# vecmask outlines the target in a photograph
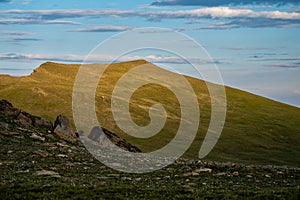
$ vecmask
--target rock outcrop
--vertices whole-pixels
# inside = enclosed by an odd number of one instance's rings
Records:
[[[101,127],[98,126],[94,127],[88,136],[87,137],[100,145],[105,147],[109,147],[111,144],[112,143],[121,148],[124,150],[131,152],[141,152],[141,150],[137,147],[129,143],[124,139],[121,138],[117,135],[111,132],[104,128],[99,128]]]
[[[1,100],[0,103],[0,113],[1,117],[5,118],[26,128],[36,128],[46,130],[51,130],[53,129],[53,125],[50,121],[37,116],[32,115],[26,112],[14,107],[11,103],[6,100]]]
[[[20,109],[16,108],[9,102],[5,100],[0,100],[0,130],[7,130],[2,134],[10,135],[14,135],[15,133],[13,130],[17,128],[19,130],[25,130],[31,133],[30,138],[38,141],[45,142],[46,138],[44,134],[47,134],[47,137],[55,135],[61,139],[70,142],[74,143],[78,141],[78,136],[84,133],[76,133],[73,129],[71,124],[69,120],[66,116],[62,115],[58,115],[53,125],[50,121],[43,118],[32,115]],[[105,147],[109,147],[112,143],[126,151],[135,152],[141,152],[141,150],[135,146],[129,143],[125,140],[121,138],[117,135],[111,132],[106,129],[98,127],[94,127],[89,134],[87,138],[97,144]]]
[[[53,132],[53,133],[60,137],[61,138],[68,141],[73,142],[77,141],[77,136],[73,129],[72,128],[71,124],[70,124],[69,120],[66,116],[60,115],[56,118],[54,125]]]

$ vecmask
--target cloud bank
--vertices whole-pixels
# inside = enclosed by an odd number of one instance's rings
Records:
[[[0,24],[6,25],[13,24],[24,24],[22,25],[31,24],[68,24],[75,25],[79,25],[82,23],[77,22],[62,20],[50,20],[32,19],[25,19],[17,18],[14,18],[10,19],[0,19]]]
[[[157,0],[150,5],[155,6],[216,6],[235,5],[243,5],[256,4],[277,5],[296,4],[300,4],[299,0]]]
[[[112,61],[118,62],[143,59],[153,63],[158,63],[181,64],[187,64],[186,60],[182,59],[178,57],[170,56],[153,55],[143,56],[138,56],[128,55],[120,57],[116,60],[117,57],[113,55],[91,55],[87,58],[86,56],[82,55],[76,55],[72,54],[66,55],[41,54],[30,54],[10,53],[0,53],[0,60],[6,60],[18,62],[24,62],[47,61],[66,62],[70,62],[83,63],[81,62],[90,63],[108,63]],[[213,64],[215,63],[222,64],[220,63],[227,64],[227,63],[220,61],[205,60],[197,58],[191,58],[192,62],[196,62],[199,64]]]
[[[93,17],[134,17],[139,16],[148,19],[176,19],[180,18],[185,19],[196,18],[207,18],[211,19],[220,18],[258,18],[275,19],[296,20],[300,20],[300,12],[269,11],[255,11],[250,9],[246,9],[225,7],[211,7],[207,8],[204,8],[189,10],[167,11],[149,12],[129,10],[8,10],[0,11],[0,15],[27,15],[26,19],[23,18],[24,21],[36,19],[53,20],[68,18]],[[21,20],[20,18],[15,20]],[[39,22],[41,20],[35,20]]]
[[[258,11],[242,8],[218,7],[208,7],[204,8],[188,10],[168,11],[155,11],[123,10],[6,10],[0,11],[0,17],[2,17],[0,24],[61,24],[80,25],[81,23],[75,21],[65,20],[68,19],[74,19],[92,17],[102,18],[107,17],[113,18],[117,17],[122,19],[130,17],[140,17],[149,20],[159,21],[166,19],[178,19],[187,20],[187,23],[191,24],[202,20],[200,19],[208,20],[212,20],[212,25],[207,26],[203,26],[202,22],[198,23],[202,25],[199,29],[226,29],[246,27],[253,28],[269,27],[284,28],[289,28],[300,27],[300,12],[273,11]],[[131,27],[111,26],[95,26],[93,27],[71,30],[75,32],[114,32],[118,31],[129,30]]]

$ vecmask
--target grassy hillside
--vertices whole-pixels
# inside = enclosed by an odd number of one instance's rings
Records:
[[[214,149],[207,158],[212,160],[231,161],[258,164],[271,164],[300,166],[300,109],[277,102],[233,88],[226,87],[227,103],[227,116],[225,126],[220,139]],[[180,117],[180,109],[178,101],[173,93],[160,85],[149,84],[137,90],[133,95],[130,101],[130,109],[133,120],[140,125],[147,125],[149,121],[148,110],[153,103],[158,102],[163,104],[168,114],[167,121],[162,131],[155,136],[147,139],[137,139],[124,134],[117,126],[113,118],[110,107],[110,99],[114,86],[124,73],[137,66],[147,62],[139,60],[125,63],[112,64],[106,71],[100,82],[96,95],[96,106],[98,118],[102,126],[118,134],[137,146],[145,152],[154,150],[167,144],[173,137],[179,127]],[[12,102],[15,106],[34,114],[49,119],[53,121],[57,115],[62,113],[72,119],[72,91],[75,78],[80,65],[62,64],[47,62],[34,71],[30,76],[22,77],[13,77],[5,75],[0,75],[0,98]],[[205,82],[191,77],[186,77],[193,87],[197,95],[201,112],[201,122],[196,139],[184,156],[196,158],[210,121],[210,99]],[[103,67],[106,65],[95,65],[94,67]]]

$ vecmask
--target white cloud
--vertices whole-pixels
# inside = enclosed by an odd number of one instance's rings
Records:
[[[0,55],[0,60],[7,60],[19,62],[24,62],[43,61],[47,61],[70,62],[77,62],[81,63],[84,61],[88,63],[106,62],[106,63],[114,61],[117,62],[143,59],[155,63],[167,63],[184,64],[187,62],[179,57],[169,56],[152,55],[142,56],[138,56],[128,55],[119,57],[119,58],[113,55],[91,55],[87,57],[83,55],[76,55],[72,54],[66,55],[41,54],[30,54],[10,53],[4,53]],[[216,63],[221,64],[219,63],[227,64],[220,61],[205,60],[198,58],[189,58],[194,62],[201,64],[209,64]]]
[[[103,17],[127,17],[138,16],[143,17],[149,19],[155,18],[159,19],[170,18],[258,18],[279,19],[300,20],[300,12],[286,12],[275,10],[277,11],[256,11],[249,9],[245,9],[225,7],[209,7],[207,8],[203,8],[191,10],[165,11],[149,12],[129,10],[6,10],[0,11],[0,15],[29,15],[35,17],[39,17],[46,20],[64,18],[74,18],[94,16]]]
[[[19,36],[32,35],[35,33],[29,32],[15,31],[0,31],[0,34],[8,35]]]
[[[123,26],[117,26],[108,25],[104,26],[96,26],[85,28],[75,29],[67,31],[69,32],[115,32],[131,30],[132,28],[133,27]]]
[[[151,5],[156,6],[215,6],[234,5],[250,5],[248,4],[254,5],[258,5],[262,4],[269,5],[276,5],[295,4],[299,4],[299,0],[156,0],[156,1],[151,4]]]
[[[154,11],[128,10],[47,10],[4,10],[0,11],[0,18],[1,16],[0,24],[71,24],[78,25],[81,23],[74,21],[68,21],[64,19],[75,19],[89,17],[98,17],[96,18],[104,17],[117,18],[140,17],[149,20],[158,21],[166,19],[179,19],[188,20],[188,24],[199,22],[200,27],[189,29],[187,28],[182,30],[217,29],[228,29],[245,27],[254,28],[270,27],[283,28],[296,28],[300,27],[300,12],[292,11],[294,12],[289,12],[276,10],[270,11],[256,11],[249,8],[225,7],[206,7],[202,8],[189,10],[164,11],[162,10]],[[96,31],[101,32],[105,31],[105,27],[91,27],[89,28],[85,28],[74,30],[80,32],[87,32]],[[211,19],[210,24],[205,26],[201,21],[208,19]],[[108,31],[120,31],[115,29],[107,30]]]
[[[79,25],[82,23],[72,21],[60,20],[44,20],[28,19],[1,19],[0,22],[0,24],[68,24],[75,25]]]

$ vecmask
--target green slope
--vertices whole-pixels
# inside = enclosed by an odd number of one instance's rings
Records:
[[[300,166],[300,109],[226,86],[227,104],[227,113],[226,122],[221,137],[216,146],[206,159],[225,161],[231,161],[258,164],[270,164]],[[115,122],[110,109],[110,99],[114,86],[121,77],[136,66],[148,63],[145,61],[140,60],[128,62],[113,64],[107,69],[99,84],[96,95],[96,106],[98,118],[102,126],[120,135],[146,152],[155,150],[167,144],[175,135],[180,123],[180,109],[178,101],[173,93],[162,86],[151,84],[146,85],[134,92],[130,102],[130,110],[133,121],[140,125],[145,126],[150,122],[148,111],[150,106],[157,102],[162,103],[168,114],[166,124],[160,133],[147,139],[140,139],[129,136],[121,131]],[[0,75],[0,98],[10,100],[15,106],[34,114],[44,117],[53,121],[57,115],[62,113],[72,119],[72,92],[74,81],[80,65],[62,64],[47,62],[34,71],[30,76],[22,77],[13,77],[5,75]],[[210,119],[210,97],[205,82],[191,77],[185,77],[191,84],[198,98],[201,114],[201,121],[197,136],[190,148],[186,153],[185,157],[197,158],[200,147],[207,130]],[[96,68],[106,65],[92,65]],[[150,66],[159,70],[164,70],[152,65]]]

